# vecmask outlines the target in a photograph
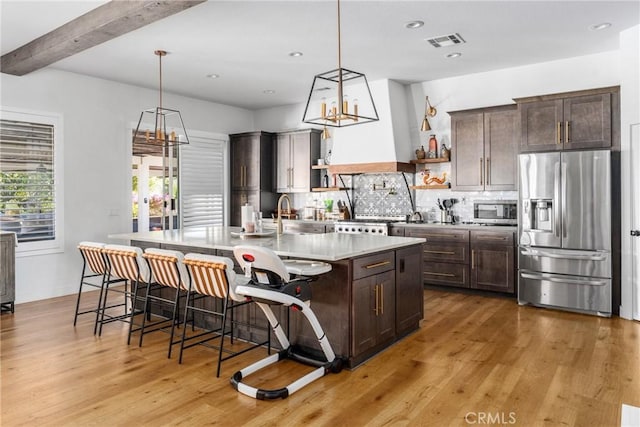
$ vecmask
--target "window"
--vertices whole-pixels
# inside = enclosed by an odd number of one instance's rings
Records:
[[[181,227],[220,226],[224,224],[225,212],[225,192],[226,184],[225,180],[227,167],[226,154],[227,141],[220,139],[205,138],[190,134],[190,144],[180,147],[180,175],[179,186],[181,214]]]
[[[0,121],[0,230],[16,232],[19,244],[17,251],[25,253],[32,252],[39,253],[62,250],[62,230],[61,187],[59,165],[61,118],[53,114],[31,113],[2,109]]]

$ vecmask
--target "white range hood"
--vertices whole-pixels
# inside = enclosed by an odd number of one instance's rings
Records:
[[[408,163],[414,156],[409,129],[409,119],[413,119],[413,114],[409,114],[405,85],[387,79],[370,82],[369,84],[380,120],[375,122],[339,128],[331,128],[333,139],[331,162],[332,168],[339,168],[361,164],[370,164],[367,166],[375,168],[374,163],[387,164],[381,167],[380,172],[389,172],[390,164],[395,162]]]

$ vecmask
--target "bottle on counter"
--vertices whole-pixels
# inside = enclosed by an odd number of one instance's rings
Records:
[[[263,231],[263,221],[262,212],[256,212],[255,215],[255,231],[258,233],[262,233]]]

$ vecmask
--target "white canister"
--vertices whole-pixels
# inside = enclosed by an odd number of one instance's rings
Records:
[[[252,205],[251,207],[248,203],[241,207],[241,224],[243,228],[247,229],[247,225],[246,224],[250,223],[254,223],[255,214],[254,213],[254,209]]]

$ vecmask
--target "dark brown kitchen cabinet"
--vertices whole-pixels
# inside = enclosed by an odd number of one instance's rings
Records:
[[[471,275],[471,288],[502,292],[513,293],[515,289],[515,259],[514,232],[479,231],[471,230],[471,263],[470,267]]]
[[[230,225],[241,226],[241,206],[247,203],[253,206],[255,211],[262,211],[264,216],[268,216],[276,207],[277,195],[274,191],[274,170],[275,140],[276,134],[260,131],[230,135],[230,172],[231,182]]]
[[[521,124],[521,135],[520,152],[547,151],[611,147],[614,136],[612,128],[614,112],[617,116],[617,99],[618,93],[615,87],[563,94],[547,95],[536,97],[515,99],[519,105]]]
[[[518,125],[518,113],[515,105],[488,108],[451,113],[452,145],[452,188],[458,190],[478,191],[511,190],[516,190],[516,164]]]
[[[230,135],[231,190],[255,190],[272,191],[273,189],[274,142],[275,134],[261,131]]]
[[[311,166],[315,163],[313,162],[320,157],[320,139],[321,131],[314,129],[307,129],[307,130],[279,133],[277,136],[276,151],[277,155],[276,174],[276,189],[278,193],[301,192],[310,192],[311,188],[320,187],[320,174],[318,170],[312,170]]]
[[[455,229],[424,227],[406,227],[404,236],[411,237],[421,237],[427,239],[423,246],[423,280],[425,284],[459,287],[469,288],[470,284],[469,269],[469,231],[465,229]]]
[[[0,303],[3,311],[7,311],[14,312],[15,288],[15,250],[16,242],[14,233],[4,232],[0,232]]]
[[[417,277],[420,277],[423,263],[422,253],[419,247],[410,247],[396,250],[395,264],[396,297],[395,324],[396,336],[401,336],[417,328],[421,319],[423,319],[424,315],[423,287],[414,285]]]
[[[385,345],[395,339],[395,317],[396,313],[395,300],[396,283],[395,268],[395,251],[388,251],[357,258],[352,261],[352,302],[351,306],[352,318],[352,354],[357,358],[363,359],[368,352]]]
[[[353,281],[352,293],[353,305],[353,354],[358,355],[376,347],[394,340],[395,336],[395,283],[394,270],[366,277]]]
[[[392,224],[389,228],[389,235],[394,236],[405,236],[405,228],[401,226],[393,225]]]

